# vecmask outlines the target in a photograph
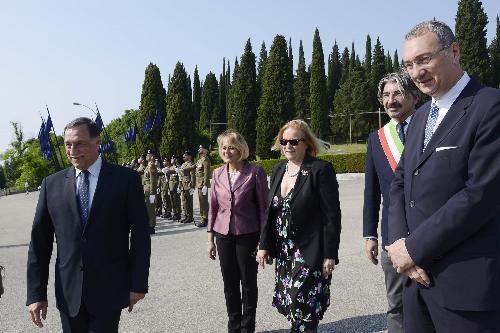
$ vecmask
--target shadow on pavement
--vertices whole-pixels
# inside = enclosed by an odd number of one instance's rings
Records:
[[[380,313],[378,314],[359,316],[343,319],[335,322],[329,323],[320,324],[318,328],[318,332],[331,332],[354,333],[373,333],[382,331],[387,330],[386,319],[386,313]],[[273,330],[271,331],[263,331],[263,333],[288,333],[290,330]]]

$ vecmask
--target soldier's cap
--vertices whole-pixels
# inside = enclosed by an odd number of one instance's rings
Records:
[[[193,156],[190,150],[185,150],[184,152],[184,156],[185,155]]]
[[[148,149],[147,152],[147,154],[150,154],[155,155],[154,151],[152,149]]]

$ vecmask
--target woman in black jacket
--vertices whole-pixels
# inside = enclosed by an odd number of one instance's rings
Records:
[[[286,159],[275,166],[272,173],[268,204],[268,221],[262,231],[257,259],[262,267],[269,258],[276,258],[276,280],[273,304],[281,314],[285,315],[291,324],[293,332],[316,332],[318,324],[329,304],[331,275],[338,261],[338,254],[341,226],[341,217],[337,178],[332,164],[315,157],[325,143],[316,138],[307,124],[301,120],[292,120],[283,126],[277,136],[273,149],[279,149]]]

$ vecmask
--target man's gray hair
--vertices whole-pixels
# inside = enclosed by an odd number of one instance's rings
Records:
[[[452,43],[457,41],[455,36],[453,32],[449,26],[443,22],[435,20],[421,22],[414,27],[405,35],[405,40],[409,40],[420,36],[428,32],[434,33],[437,37],[440,44],[443,49],[448,49]]]
[[[99,127],[94,121],[89,118],[85,117],[80,117],[73,120],[65,126],[64,130],[64,134],[65,133],[67,129],[71,129],[80,126],[86,126],[89,132],[90,139],[91,138],[95,138],[99,136],[100,135],[100,131]]]
[[[382,104],[383,91],[386,83],[392,83],[396,84],[399,88],[400,92],[406,97],[408,93],[415,97],[419,97],[419,91],[415,84],[410,77],[409,74],[404,71],[400,71],[398,72],[388,73],[379,81],[378,88],[377,96],[380,103]]]

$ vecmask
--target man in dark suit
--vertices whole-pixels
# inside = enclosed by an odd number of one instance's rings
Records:
[[[500,146],[500,91],[483,86],[460,67],[460,49],[451,29],[443,22],[431,21],[418,24],[406,36],[403,54],[404,66],[420,90],[433,98],[415,112],[408,134],[407,143],[390,190],[391,203],[389,210],[389,240],[388,253],[397,270],[409,276],[404,288],[403,297],[405,332],[500,332],[500,326]]]
[[[365,172],[364,207],[363,212],[363,236],[366,240],[365,247],[367,257],[373,264],[378,265],[378,230],[380,205],[382,195],[383,203],[381,228],[382,240],[382,250],[387,244],[387,212],[389,205],[389,189],[394,176],[394,171],[400,159],[403,149],[407,132],[415,107],[419,100],[418,90],[408,75],[404,73],[391,73],[384,76],[380,81],[378,87],[378,99],[391,119],[388,123],[377,131],[370,134],[368,138]],[[386,293],[388,302],[387,319],[388,333],[403,332],[403,313],[402,294],[404,281],[403,276],[396,272],[385,250],[381,254],[381,264],[385,277]]]
[[[27,303],[32,321],[41,328],[47,312],[47,286],[54,236],[56,237],[57,253],[55,264],[55,280],[56,304],[59,311],[64,332],[117,332],[122,308],[129,307],[129,311],[147,293],[150,255],[150,240],[147,214],[139,175],[131,169],[107,163],[99,157],[99,146],[101,142],[98,126],[89,118],[76,118],[64,128],[64,141],[67,155],[73,166],[45,178],[42,183],[32,229],[27,266]]]

